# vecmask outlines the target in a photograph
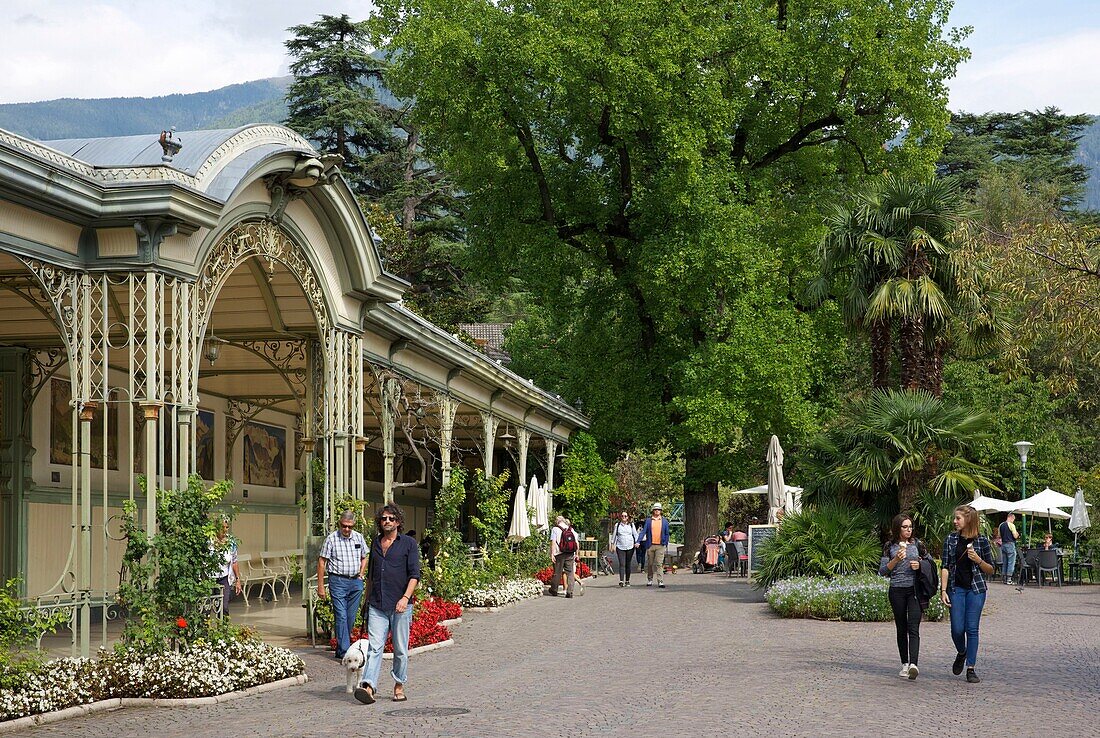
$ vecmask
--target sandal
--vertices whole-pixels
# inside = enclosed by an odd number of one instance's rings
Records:
[[[373,688],[368,685],[357,687],[354,691],[354,698],[364,704],[373,704],[376,700]]]
[[[400,702],[407,701],[407,697],[404,693],[403,689],[399,692],[395,690],[392,700],[394,702]]]

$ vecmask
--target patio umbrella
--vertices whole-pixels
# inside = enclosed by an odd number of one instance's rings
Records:
[[[1076,503],[1074,498],[1056,491],[1048,487],[1041,492],[1028,498],[1026,498],[1028,503],[1035,501],[1037,508],[1070,508]]]
[[[733,491],[729,494],[742,495],[757,494],[764,495],[768,493],[768,486],[765,484],[754,487],[737,490]],[[796,486],[785,485],[785,495],[789,496],[793,495],[800,502],[802,492],[804,488]]]
[[[1075,534],[1074,543],[1074,557],[1076,560],[1077,552],[1078,534],[1089,527],[1091,525],[1087,509],[1088,503],[1085,502],[1083,491],[1079,486],[1074,499],[1074,503],[1069,523],[1069,529]]]
[[[1052,532],[1052,519],[1067,520],[1071,517],[1069,514],[1053,506],[1049,506],[1049,500],[1041,499],[1042,492],[1040,495],[1020,501],[1013,507],[1012,511],[1029,515],[1040,518],[1044,517],[1048,519],[1048,532]]]
[[[985,513],[994,512],[1008,512],[1013,510],[1016,506],[1017,502],[988,497],[976,492],[975,496],[969,505],[979,512]]]
[[[535,511],[534,522],[534,526],[539,530],[546,530],[549,526],[549,502],[546,490],[539,485],[536,476],[532,475],[528,489],[534,498],[532,505]]]
[[[524,487],[521,483],[517,488],[514,502],[513,511],[508,532],[508,538],[519,539],[524,539],[530,536],[531,532],[528,518],[528,514],[526,498]]]
[[[779,514],[786,502],[786,493],[783,472],[784,453],[777,436],[772,435],[769,444],[766,456],[768,464],[768,477],[767,488],[769,508],[769,523],[776,524],[780,521]]]

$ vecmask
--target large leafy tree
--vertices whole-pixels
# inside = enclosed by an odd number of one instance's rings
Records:
[[[951,2],[940,0],[709,3],[648,0],[461,0],[381,0],[374,25],[378,46],[392,50],[387,81],[399,96],[417,100],[412,117],[426,134],[428,153],[454,171],[468,199],[468,235],[484,277],[502,286],[520,277],[536,306],[533,323],[515,330],[516,368],[583,400],[602,442],[622,448],[668,440],[685,453],[686,548],[691,551],[717,523],[717,483],[736,473],[735,461],[761,456],[769,432],[806,437],[816,424],[812,400],[834,346],[835,314],[812,314],[798,304],[818,226],[813,206],[825,190],[884,167],[930,165],[945,138],[947,81],[964,55],[959,34],[943,32]],[[911,132],[900,147],[884,147],[906,124]]]

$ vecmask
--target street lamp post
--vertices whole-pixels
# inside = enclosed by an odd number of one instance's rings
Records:
[[[1020,458],[1022,470],[1021,477],[1021,487],[1022,499],[1026,500],[1027,494],[1026,488],[1027,470],[1027,459],[1033,444],[1026,441],[1020,441],[1013,444]],[[1030,532],[1027,527],[1027,517],[1024,513],[1022,527],[1024,528],[1026,541],[1030,546]]]

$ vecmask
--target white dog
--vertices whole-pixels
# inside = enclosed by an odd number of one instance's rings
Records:
[[[368,642],[365,638],[353,642],[342,659],[342,663],[347,670],[347,679],[346,692],[350,694],[361,684],[362,672],[366,662]]]

